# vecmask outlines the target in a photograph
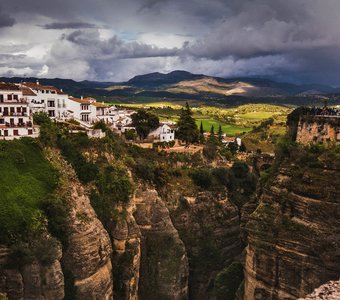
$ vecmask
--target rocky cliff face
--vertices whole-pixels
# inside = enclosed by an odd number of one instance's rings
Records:
[[[174,204],[171,206],[171,215],[173,223],[185,245],[189,262],[189,299],[214,299],[214,282],[217,274],[230,264],[233,260],[239,256],[242,250],[240,235],[239,217],[237,208],[228,200],[225,189],[218,192],[203,192],[195,193],[190,197],[181,196],[183,191],[177,188],[173,191],[167,190],[167,202]]]
[[[61,250],[57,259],[51,264],[47,266],[44,266],[36,260],[20,269],[7,268],[7,265],[9,257],[9,249],[4,246],[0,246],[0,291],[7,295],[8,299],[19,300],[23,299],[34,300],[64,299],[64,277],[62,271],[60,262],[61,256]]]
[[[187,299],[188,295],[188,262],[184,245],[171,221],[168,209],[165,204],[154,189],[140,187],[135,194],[134,202],[136,206],[136,210],[134,216],[141,231],[141,257],[139,287],[139,299]]]
[[[47,156],[55,167],[61,171],[61,184],[59,188],[58,194],[66,200],[69,207],[69,215],[67,219],[68,234],[68,246],[62,258],[63,269],[71,273],[74,279],[75,295],[77,299],[112,299],[113,292],[111,256],[112,250],[109,236],[102,224],[98,219],[91,205],[88,197],[83,187],[78,180],[74,171],[56,152],[50,151]]]
[[[320,143],[333,142],[339,144],[340,142],[340,119],[335,117],[325,117],[307,116],[303,116],[300,120],[298,127],[297,136],[296,140],[302,144],[306,145],[312,142]]]
[[[306,296],[306,298],[301,298],[298,300],[336,300],[340,299],[340,281],[331,281],[315,289],[310,295]]]
[[[299,165],[287,160],[282,164],[273,181],[267,185],[259,199],[260,203],[255,212],[250,216],[250,220],[247,225],[249,244],[246,249],[245,264],[245,300],[260,299],[294,299],[304,296],[323,283],[329,280],[338,279],[340,272],[340,220],[340,180],[336,164],[326,166],[318,162],[314,166]]]
[[[133,213],[136,209],[133,202],[125,206],[117,205],[116,210],[116,217],[112,221],[109,232],[113,246],[113,252],[112,263],[114,270],[114,298],[129,300],[138,300],[138,285],[140,277],[139,275],[141,251],[141,232],[133,216]]]

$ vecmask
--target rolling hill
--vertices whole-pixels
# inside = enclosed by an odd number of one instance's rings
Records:
[[[323,97],[332,94],[331,99],[334,103],[338,103],[340,98],[340,88],[334,88],[327,86],[315,84],[299,85],[287,83],[283,83],[261,78],[223,78],[190,73],[185,71],[174,71],[167,74],[157,72],[136,76],[125,82],[114,83],[116,82],[76,81],[69,79],[64,79],[56,78],[52,79],[40,78],[39,81],[42,84],[53,85],[62,89],[69,94],[75,96],[89,96],[98,97],[102,100],[107,101],[116,101],[129,102],[147,98],[156,100],[160,98],[171,101],[180,100],[198,100],[211,103],[227,105],[233,105],[245,103],[261,103],[294,104],[299,105],[320,102]],[[9,82],[36,81],[38,78],[4,77],[0,77],[0,81]]]

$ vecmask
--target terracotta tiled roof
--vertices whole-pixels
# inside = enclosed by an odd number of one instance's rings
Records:
[[[69,97],[69,101],[70,100],[83,104],[90,104],[89,100],[76,98],[72,97]]]
[[[97,107],[110,107],[108,105],[103,103],[94,102],[90,104],[93,105]]]
[[[28,96],[36,96],[36,95],[30,88],[26,87],[21,87],[21,91],[23,92],[23,95]]]
[[[53,86],[43,85],[31,82],[24,82],[23,85],[30,88],[37,90],[50,90],[54,91],[58,94],[66,94],[63,92],[59,89]]]
[[[12,83],[8,83],[0,82],[0,90],[19,91],[17,90],[21,91],[20,90],[19,86],[16,85]]]

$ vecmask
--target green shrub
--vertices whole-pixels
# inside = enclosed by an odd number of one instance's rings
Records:
[[[100,129],[104,132],[108,131],[109,130],[106,124],[103,120],[101,120],[97,122],[93,125],[93,129]]]
[[[230,178],[230,172],[227,168],[219,167],[221,168],[216,168],[212,170],[212,174],[215,178],[217,182],[218,182],[222,185],[226,186],[229,184]]]
[[[212,185],[213,177],[211,172],[212,171],[206,168],[201,168],[197,169],[191,170],[189,174],[193,181],[196,185],[202,188],[207,189]]]
[[[34,255],[42,265],[49,265],[53,263],[57,258],[58,254],[59,242],[54,238],[50,238],[46,239],[40,239],[34,243],[33,250]]]
[[[47,217],[48,221],[48,231],[62,243],[65,250],[68,245],[68,229],[67,224],[68,208],[66,204],[59,198],[54,195],[49,195],[41,204],[40,206],[43,211]]]
[[[214,290],[216,300],[235,300],[235,295],[239,287],[242,282],[244,276],[243,273],[243,268],[240,262],[234,262],[219,273],[217,275],[215,279]]]
[[[8,267],[13,268],[19,268],[19,269],[25,265],[31,263],[34,259],[34,255],[32,250],[30,246],[27,242],[19,241],[14,244],[10,246],[10,251]]]
[[[90,162],[87,162],[82,154],[72,142],[68,139],[62,137],[58,139],[58,145],[61,150],[61,152],[65,159],[72,165],[75,170],[80,181],[84,183],[87,183],[96,179],[98,172],[97,166]]]
[[[133,168],[134,172],[137,177],[147,181],[152,182],[155,180],[155,167],[156,169],[155,163],[143,158],[140,158],[136,160],[136,163]]]

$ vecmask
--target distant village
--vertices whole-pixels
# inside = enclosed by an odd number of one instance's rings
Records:
[[[41,85],[38,80],[36,83],[28,82],[24,82],[19,84],[9,83],[0,83],[0,139],[11,139],[23,137],[37,137],[39,134],[39,127],[33,124],[33,113],[43,112],[47,113],[50,118],[60,122],[75,120],[83,129],[88,131],[91,136],[95,132],[91,129],[94,123],[101,121],[105,122],[115,133],[121,134],[128,130],[133,129],[131,115],[136,111],[123,109],[119,109],[113,105],[98,102],[93,98],[77,98],[70,96],[61,90],[53,86]],[[160,128],[150,134],[163,141],[169,141],[174,140],[174,131],[166,124],[161,124]]]
[[[83,98],[76,98],[69,95],[62,90],[53,86],[43,85],[37,82],[7,83],[0,83],[0,139],[9,140],[24,137],[39,137],[39,127],[33,123],[33,114],[41,112],[45,113],[52,119],[58,122],[67,122],[75,120],[83,130],[85,130],[90,137],[103,137],[104,133],[99,130],[94,130],[93,125],[101,121],[105,123],[112,131],[120,135],[129,130],[135,131],[131,117],[136,111],[128,109],[122,109],[118,108],[114,105],[98,102],[93,98],[89,97]],[[154,143],[171,142],[175,140],[176,123],[168,121],[166,122],[161,122],[158,128],[149,133],[144,142]],[[233,143],[241,144],[241,139],[224,136],[224,144]]]

